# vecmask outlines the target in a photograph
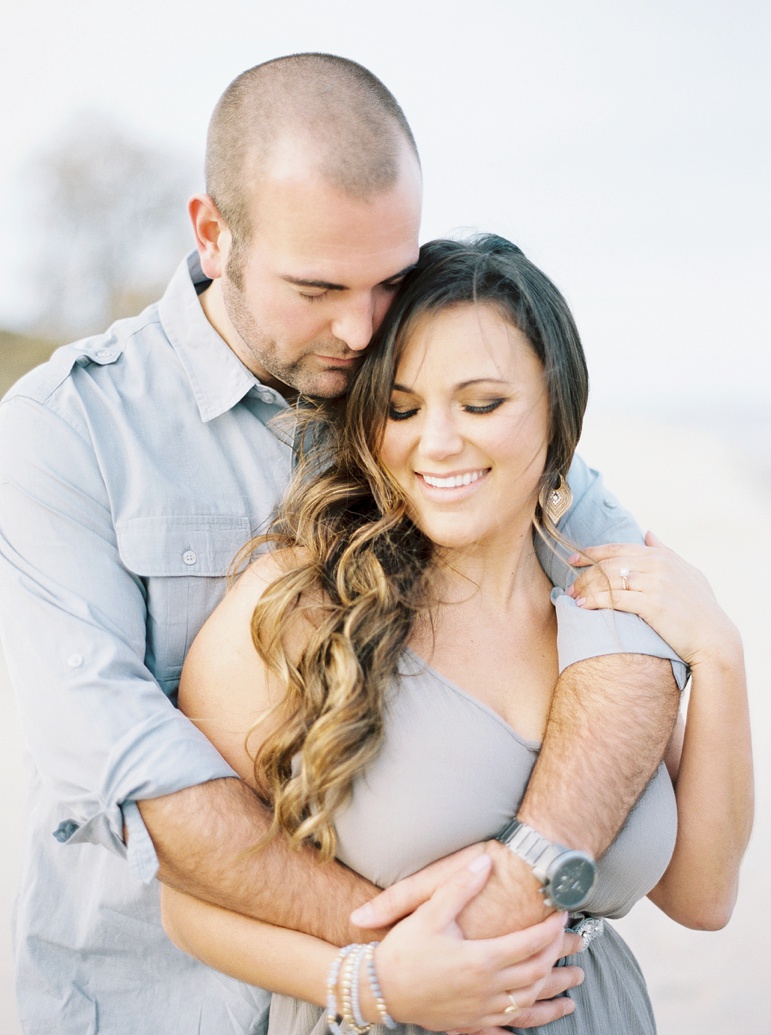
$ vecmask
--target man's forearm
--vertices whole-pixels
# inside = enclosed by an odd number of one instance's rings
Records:
[[[680,696],[668,661],[642,655],[609,655],[578,662],[564,671],[556,686],[541,751],[517,815],[551,840],[601,856],[613,840],[662,759],[675,723]],[[459,921],[467,937],[489,937],[535,923],[549,912],[529,866],[495,841],[486,846],[494,861],[493,874],[482,894],[467,907]]]
[[[350,911],[376,894],[379,889],[337,862],[320,863],[313,848],[294,849],[281,835],[254,850],[269,828],[271,814],[250,789],[238,779],[221,779],[188,788],[168,796],[139,802],[139,808],[158,855],[160,880],[189,894],[246,915],[310,934],[340,945],[351,940],[352,931],[348,918]]]
[[[519,817],[549,838],[571,847],[586,849],[598,858],[610,845],[662,759],[676,720],[680,697],[669,661],[648,656],[623,654],[588,659],[567,668],[557,682],[541,751],[519,810]]]

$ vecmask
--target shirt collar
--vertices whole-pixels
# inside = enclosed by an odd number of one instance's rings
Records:
[[[266,403],[272,403],[281,409],[288,404],[276,390],[262,384],[244,365],[208,321],[199,300],[199,294],[211,281],[203,274],[197,252],[191,252],[178,267],[159,304],[159,313],[163,329],[186,371],[196,400],[202,421],[208,422],[231,409],[251,391]]]

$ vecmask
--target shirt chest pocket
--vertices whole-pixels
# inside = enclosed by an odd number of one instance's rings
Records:
[[[146,663],[166,693],[175,699],[183,660],[196,634],[223,594],[236,557],[253,535],[247,517],[234,517],[219,515],[161,515],[126,519],[116,525],[118,548],[122,563],[141,584],[145,598],[147,632]]]

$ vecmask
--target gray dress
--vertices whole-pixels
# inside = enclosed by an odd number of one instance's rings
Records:
[[[336,819],[340,860],[378,885],[387,886],[436,859],[472,843],[489,839],[516,811],[538,754],[539,744],[522,737],[493,710],[440,675],[411,651],[406,651],[399,678],[387,706],[384,743],[378,757],[355,783],[351,804]],[[656,884],[671,857],[676,833],[676,805],[669,776],[662,764],[616,840],[599,863],[597,883],[583,911],[591,916],[621,917]],[[587,975],[583,984],[568,993],[577,1003],[574,1014],[536,1030],[547,1035],[654,1035],[655,1024],[642,973],[625,943],[606,921],[603,932],[580,955],[564,961],[580,965]],[[327,1030],[321,1008],[276,994],[271,1003],[269,1035],[322,1035]],[[416,1035],[425,1029],[402,1025],[401,1035]],[[386,1035],[386,1029],[376,1025],[377,1035]]]

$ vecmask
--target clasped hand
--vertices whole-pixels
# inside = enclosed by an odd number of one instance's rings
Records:
[[[398,1021],[414,1023],[432,1031],[499,1032],[501,1025],[512,1024],[512,998],[517,1005],[516,1022],[517,1028],[539,1026],[571,1012],[575,1006],[570,998],[552,998],[580,983],[584,976],[579,967],[554,967],[558,959],[581,950],[581,938],[564,932],[566,914],[554,914],[522,930],[493,937],[465,938],[458,920],[464,910],[485,888],[494,863],[482,846],[472,846],[399,883],[353,914],[353,921],[368,928],[388,925],[407,913],[383,939],[376,952],[377,971],[390,1014]]]

